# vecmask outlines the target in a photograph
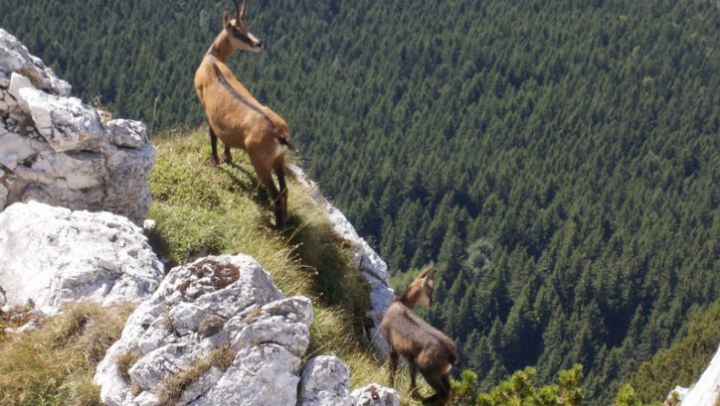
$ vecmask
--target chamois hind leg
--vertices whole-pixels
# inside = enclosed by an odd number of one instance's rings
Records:
[[[228,164],[232,162],[232,157],[231,153],[230,148],[227,144],[224,144],[224,151],[222,156],[222,160],[226,163],[228,163]]]
[[[286,223],[288,218],[287,209],[288,191],[285,179],[285,173],[284,160],[282,156],[279,156],[275,161],[273,165],[274,170],[278,179],[279,186],[281,213],[283,218],[283,222]]]
[[[409,364],[409,371],[411,380],[410,385],[410,396],[413,398],[419,398],[420,396],[417,387],[416,379],[418,370],[416,366],[411,362]]]
[[[251,157],[251,161],[261,182],[262,182],[269,192],[274,208],[275,216],[276,220],[275,225],[277,229],[281,230],[285,229],[285,224],[281,210],[280,193],[276,187],[272,177],[271,167],[264,162],[256,158],[253,158],[253,154],[249,150]]]

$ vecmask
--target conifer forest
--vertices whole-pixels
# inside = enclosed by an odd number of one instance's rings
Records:
[[[438,268],[435,306],[423,316],[458,342],[463,366],[476,372],[485,391],[516,371],[534,365],[538,380],[550,383],[559,371],[582,363],[584,404],[609,405],[622,384],[632,381],[639,393],[655,379],[642,377],[654,355],[703,330],[703,324],[690,328],[690,321],[720,299],[720,2],[713,0],[382,0],[250,0],[247,7],[252,32],[265,42],[263,52],[233,54],[230,64],[239,80],[262,102],[288,120],[299,162],[387,262],[397,289],[403,289],[420,267],[433,262]],[[144,0],[1,0],[0,24],[73,85],[73,94],[107,109],[117,116],[143,120],[151,133],[163,129],[205,126],[202,111],[193,88],[193,73],[222,25],[222,10],[235,8],[232,1]],[[648,389],[645,401],[662,400],[673,386]],[[688,372],[671,383],[690,385],[697,377]],[[709,355],[694,366],[700,371]]]

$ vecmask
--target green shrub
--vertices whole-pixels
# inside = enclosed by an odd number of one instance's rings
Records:
[[[502,382],[488,393],[479,396],[477,404],[481,406],[498,406],[502,405],[515,406],[555,406],[559,405],[578,406],[582,404],[582,396],[579,388],[582,377],[582,365],[575,365],[572,369],[559,372],[560,385],[548,385],[538,389],[534,387],[532,381],[537,370],[531,367],[514,373],[506,380]]]

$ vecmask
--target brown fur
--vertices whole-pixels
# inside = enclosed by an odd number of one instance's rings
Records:
[[[236,78],[226,63],[230,55],[237,50],[259,52],[263,43],[250,33],[244,19],[246,0],[240,9],[236,2],[236,15],[231,20],[227,11],[223,17],[223,29],[215,39],[196,72],[194,83],[197,94],[203,106],[208,123],[212,150],[211,160],[214,165],[219,165],[216,143],[218,138],[224,143],[223,160],[228,163],[232,161],[230,148],[240,148],[246,150],[261,182],[268,190],[275,208],[276,227],[284,230],[287,217],[287,203],[288,191],[285,182],[285,158],[287,148],[292,149],[289,139],[289,129],[287,123],[269,108],[259,103],[252,95]],[[278,178],[279,188],[275,184],[272,175],[273,170]]]
[[[382,328],[390,345],[389,363],[390,373],[390,386],[393,387],[399,356],[404,357],[408,361],[411,379],[411,396],[417,396],[416,374],[419,370],[427,382],[437,392],[432,396],[424,400],[426,404],[443,405],[447,402],[450,392],[450,373],[458,358],[456,345],[451,339],[416,315],[411,310],[417,305],[430,306],[432,297],[434,269],[426,268],[411,284],[399,298],[392,302],[382,319]]]

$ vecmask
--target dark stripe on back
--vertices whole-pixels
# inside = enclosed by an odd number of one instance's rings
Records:
[[[211,63],[213,69],[221,85],[227,89],[236,99],[252,110],[263,116],[273,127],[277,128],[277,124],[263,111],[259,107],[255,105],[242,95],[237,89],[232,86],[222,73],[219,67],[215,63]]]

